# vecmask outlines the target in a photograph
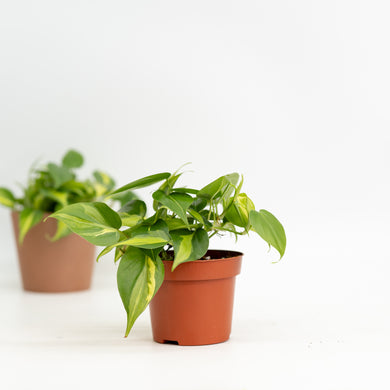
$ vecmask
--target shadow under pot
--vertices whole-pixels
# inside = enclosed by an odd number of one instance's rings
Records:
[[[215,250],[209,250],[205,256],[211,256],[211,260],[198,260],[181,264],[172,272],[172,261],[163,261],[165,268],[164,282],[150,303],[150,313],[154,342],[165,343],[181,345],[204,345],[224,342],[230,338],[234,298],[235,278],[240,272],[243,254],[238,252]]]
[[[45,222],[41,221],[29,230],[24,239],[22,244],[18,243],[19,231],[19,212],[12,212],[12,219],[22,281],[24,290],[38,292],[69,292],[90,289],[95,256],[95,246],[77,235],[73,233],[54,242],[50,241],[49,237],[53,237],[57,229],[57,220],[48,218]],[[51,214],[45,213],[44,219]]]

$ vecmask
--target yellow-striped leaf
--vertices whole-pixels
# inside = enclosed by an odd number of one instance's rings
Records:
[[[118,267],[117,276],[118,289],[124,306],[127,313],[127,325],[125,335],[127,337],[135,321],[145,309],[163,282],[164,276],[164,267],[160,258],[153,259],[145,254],[140,248],[129,247],[123,256]]]
[[[119,228],[120,228],[122,224],[120,216],[116,212],[109,208],[106,204],[98,202],[93,202],[89,203],[80,203],[69,205],[63,208],[51,215],[54,218],[65,223],[71,231],[81,236],[93,244],[102,246],[111,245],[119,240],[120,234]]]
[[[136,225],[142,219],[140,216],[136,215],[132,215],[122,212],[118,212],[118,214],[120,217],[122,221],[122,226],[132,227]]]
[[[170,239],[169,235],[165,231],[161,230],[155,230],[135,235],[130,238],[123,240],[111,245],[106,247],[98,256],[97,260],[102,256],[108,253],[116,247],[121,246],[131,246],[146,249],[151,249],[160,248],[164,246]]]
[[[97,197],[99,197],[105,194],[109,191],[113,189],[115,185],[115,181],[107,174],[103,172],[99,171],[95,171],[94,170],[93,175],[96,180],[96,183],[94,183],[94,189],[95,187]]]
[[[57,229],[55,234],[51,237],[49,237],[49,240],[53,242],[65,237],[71,233],[70,229],[66,226],[66,224],[58,220],[57,223]]]
[[[13,208],[15,204],[15,198],[11,191],[3,187],[0,187],[0,204],[10,208]]]
[[[256,209],[251,199],[244,193],[240,193],[233,201],[230,205],[225,215],[228,221],[232,223],[237,226],[247,228],[249,223],[249,215],[250,211]]]
[[[19,244],[22,244],[26,235],[30,229],[41,221],[43,216],[43,212],[40,210],[26,208],[20,213],[19,218]]]
[[[207,252],[209,245],[209,239],[208,235],[206,231],[202,229],[198,229],[193,232],[186,230],[181,230],[170,232],[172,238],[174,250],[174,262],[172,267],[172,271],[179,265],[185,262],[196,260],[201,258]]]
[[[57,202],[62,206],[66,206],[68,203],[68,193],[66,192],[59,191],[52,189],[44,189],[40,191],[44,196],[49,198]]]

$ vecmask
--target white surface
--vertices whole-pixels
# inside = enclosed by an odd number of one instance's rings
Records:
[[[92,291],[66,294],[43,294],[22,292],[15,276],[16,267],[1,268],[0,305],[4,316],[0,324],[0,352],[2,372],[0,381],[3,389],[47,389],[90,388],[99,389],[121,387],[144,389],[243,389],[352,389],[388,389],[390,385],[388,374],[388,362],[390,358],[389,305],[359,305],[283,303],[273,300],[254,302],[237,301],[232,336],[228,343],[198,347],[183,347],[153,343],[147,312],[140,318],[128,339],[122,337],[125,326],[125,316],[117,293],[108,282],[97,275]],[[242,285],[239,278],[238,289]]]
[[[62,3],[50,0],[19,0],[0,3],[0,185],[17,189],[15,182],[24,182],[29,165],[37,158],[58,160],[69,146],[83,151],[87,163],[83,175],[98,167],[114,175],[119,186],[146,174],[175,169],[188,160],[194,162],[182,183],[198,187],[222,174],[235,171],[245,174],[244,189],[258,207],[273,211],[286,227],[288,243],[285,259],[277,264],[270,264],[275,257],[257,237],[217,241],[211,246],[245,251],[244,265],[238,284],[233,335],[231,342],[213,347],[189,348],[161,346],[151,342],[148,315],[141,318],[128,341],[122,338],[125,316],[115,287],[115,268],[108,258],[96,267],[94,290],[89,293],[59,296],[27,294],[20,291],[8,210],[0,209],[0,301],[0,353],[3,361],[0,385],[15,380],[15,388],[62,388],[80,381],[87,387],[110,388],[114,385],[142,388],[263,389],[389,389],[389,381],[385,370],[388,360],[390,295],[388,241],[389,234],[390,98],[389,3],[381,0],[279,1],[242,0],[238,1],[207,0],[194,3],[178,0],[137,2],[72,0]]]

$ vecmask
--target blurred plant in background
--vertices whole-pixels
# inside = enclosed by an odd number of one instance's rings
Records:
[[[78,152],[74,150],[69,150],[64,156],[60,164],[50,162],[42,167],[32,166],[29,173],[26,186],[22,186],[23,193],[21,197],[16,197],[12,191],[4,187],[0,187],[0,204],[1,204],[19,213],[19,224],[20,228],[19,239],[19,243],[23,242],[25,236],[29,230],[43,219],[46,213],[52,213],[59,210],[65,206],[80,202],[101,201],[107,193],[113,189],[115,185],[115,181],[107,174],[99,170],[94,171],[92,177],[85,180],[80,180],[77,176],[75,171],[79,168],[83,166],[84,160],[83,156]],[[130,201],[137,198],[130,190],[111,199],[118,200],[121,206]],[[70,231],[63,222],[59,222],[56,234],[50,240],[57,240],[69,234]]]

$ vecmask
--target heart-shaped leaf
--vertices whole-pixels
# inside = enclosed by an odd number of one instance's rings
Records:
[[[278,251],[280,255],[280,259],[282,258],[285,252],[286,244],[286,237],[284,229],[281,223],[277,219],[276,217],[269,212],[265,210],[260,210],[259,212],[252,210],[249,215],[250,222],[253,228],[253,230],[271,246],[272,246]]]
[[[249,223],[249,215],[250,211],[255,210],[255,207],[251,199],[244,193],[240,193],[234,198],[225,214],[227,220],[237,226],[246,228]]]
[[[201,198],[217,200],[231,195],[237,185],[239,178],[239,173],[233,173],[221,177],[215,180],[201,189],[197,194],[197,197]]]
[[[164,266],[160,258],[153,259],[145,254],[140,248],[129,247],[123,256],[118,267],[117,276],[118,289],[124,306],[127,313],[127,325],[125,335],[127,337],[135,321],[145,309],[162,284],[164,277]]]
[[[166,195],[163,191],[159,190],[153,193],[153,198],[174,213],[180,218],[187,224],[188,223],[186,213],[189,207],[193,203],[193,199],[190,195],[183,193],[173,193]]]
[[[198,229],[193,232],[187,230],[175,231],[170,233],[173,242],[174,252],[174,260],[172,268],[172,271],[179,265],[185,262],[196,260],[201,258],[207,252],[209,245],[209,239],[208,235],[204,229]]]
[[[74,168],[78,168],[82,166],[84,161],[83,156],[78,152],[74,150],[69,150],[63,158],[62,160],[62,164],[63,166],[71,169]]]
[[[120,216],[116,212],[109,208],[106,204],[98,202],[93,202],[89,203],[80,203],[69,205],[52,214],[51,217],[55,218],[65,223],[71,231],[75,232],[93,244],[102,246],[114,244],[119,240],[120,234],[119,228],[120,228],[122,224]]]

